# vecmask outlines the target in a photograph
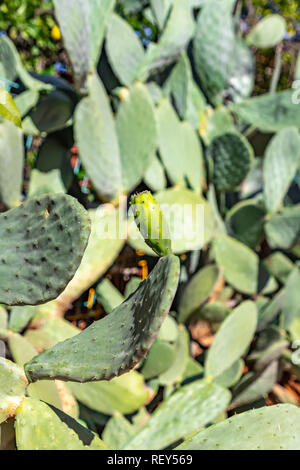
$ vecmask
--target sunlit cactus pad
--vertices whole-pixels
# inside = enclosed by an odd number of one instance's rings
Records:
[[[26,375],[31,382],[41,379],[54,378],[78,382],[107,379],[117,376],[133,368],[145,355],[156,337],[160,327],[170,308],[176,291],[179,277],[179,258],[173,255],[169,255],[160,259],[151,273],[131,296],[111,313],[103,319],[96,322],[78,335],[60,343],[31,360],[25,367]]]
[[[62,292],[66,285],[74,275],[82,258],[90,233],[90,224],[88,216],[83,207],[73,197],[62,194],[52,195],[47,195],[30,200],[16,208],[8,211],[0,216],[0,302],[9,305],[36,305],[55,298]]]

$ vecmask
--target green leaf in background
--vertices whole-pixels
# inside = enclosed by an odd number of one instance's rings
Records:
[[[103,441],[112,449],[122,449],[126,444],[134,435],[136,433],[136,429],[128,420],[118,413],[116,413],[107,423],[103,432],[102,437]]]
[[[129,24],[116,14],[112,14],[109,19],[106,40],[106,49],[109,60],[114,71],[121,83],[129,87],[131,86],[138,76],[139,70],[144,60],[144,50],[142,45],[136,34]]]
[[[148,423],[124,448],[128,450],[138,449],[143,450],[162,449],[175,442],[192,432],[197,430],[214,420],[226,407],[230,399],[230,392],[217,384],[211,383],[205,380],[199,380],[183,387],[173,394],[159,406],[153,414]]]
[[[239,359],[243,356],[253,339],[257,323],[257,310],[254,302],[250,301],[244,301],[241,305],[234,309],[232,313],[228,316],[222,324],[215,337],[213,343],[208,352],[205,364],[205,372],[207,376],[217,377],[229,368]]]
[[[97,64],[100,53],[100,47],[105,33],[106,23],[115,3],[115,0],[91,0],[87,2],[84,0],[79,0],[74,3],[67,0],[54,0],[55,13],[61,30],[65,45],[71,59],[74,71],[77,86],[80,91],[86,87],[86,79],[89,72],[93,71]]]
[[[75,110],[75,140],[78,147],[80,157],[97,191],[102,198],[110,200],[116,197],[121,188],[121,171],[119,145],[114,120],[110,106],[109,100],[104,88],[98,76],[94,74],[89,77],[88,87],[90,96],[84,97]]]
[[[19,129],[11,122],[5,120],[0,123],[0,196],[3,203],[10,208],[17,206],[20,203],[22,186],[24,158],[23,137],[21,130]]]
[[[296,206],[284,208],[280,213],[276,214],[266,221],[265,230],[268,242],[271,248],[277,248],[285,250],[289,249],[295,244],[299,241],[300,235],[300,205],[294,205]]]
[[[155,154],[152,159],[150,164],[145,172],[144,176],[144,180],[147,185],[151,190],[155,192],[160,191],[166,188],[167,184],[166,178],[163,166],[160,161]]]
[[[236,384],[242,375],[244,366],[244,361],[241,359],[239,359],[236,361],[228,368],[214,379],[216,383],[220,385],[228,388],[231,387]]]
[[[173,107],[168,100],[165,99],[160,102],[157,112],[158,138],[159,152],[167,173],[172,183],[177,184],[185,185],[186,178],[193,189],[200,191],[202,182],[204,177],[202,150],[201,145],[195,132],[188,122],[180,122]]]
[[[271,212],[276,212],[279,208],[286,193],[293,179],[300,164],[300,135],[298,129],[294,127],[283,130],[273,138],[267,148],[263,165],[264,191],[264,197],[267,209]]]
[[[226,215],[226,223],[228,234],[248,246],[254,250],[259,242],[263,232],[265,213],[265,211],[262,204],[260,204],[255,200],[248,199],[248,200],[237,203],[230,209]]]
[[[300,270],[297,268],[295,268],[288,277],[285,288],[285,294],[282,305],[283,327],[284,329],[288,329],[292,323],[294,319],[300,317],[299,295],[300,283]]]
[[[257,254],[242,243],[232,238],[225,235],[219,235],[214,242],[214,251],[217,264],[221,270],[223,268],[223,274],[228,283],[241,292],[249,294],[253,294],[257,292],[258,285],[259,259]]]
[[[22,127],[21,123],[21,119],[19,111],[11,95],[4,89],[0,89],[0,114],[3,118],[13,122],[15,124],[19,127],[21,128]]]
[[[178,335],[177,339],[175,343],[175,355],[174,359],[171,363],[170,367],[166,370],[160,375],[158,380],[161,385],[172,385],[181,382],[186,368],[189,357],[189,338],[187,330],[182,326],[180,326]]]
[[[277,14],[272,14],[274,15],[269,15],[258,22],[250,32],[247,37],[247,42],[250,46],[254,46],[260,48],[267,48],[275,46],[283,40],[287,27],[285,19],[281,16]]]
[[[229,108],[235,114],[243,121],[258,128],[263,132],[276,132],[290,126],[300,127],[300,108],[295,100],[297,100],[297,91],[291,90],[285,90],[277,93],[269,93],[248,99],[234,105]]]
[[[149,392],[146,387],[142,374],[135,371],[130,372],[109,381],[103,381],[80,384],[71,382],[68,383],[68,386],[78,401],[89,407],[91,409],[107,415],[112,415],[117,412],[124,414],[130,414],[136,411],[147,402],[149,396]]]
[[[192,36],[194,31],[194,22],[192,14],[192,10],[189,2],[183,2],[180,0],[174,0],[172,9],[168,18],[164,31],[156,44],[150,44],[146,53],[144,62],[138,78],[144,81],[149,76],[161,68],[165,67],[174,61],[185,47],[186,47]]]
[[[221,277],[218,267],[214,265],[209,265],[201,269],[191,278],[180,299],[179,308],[179,314],[178,321],[184,323],[188,319],[190,315],[197,313],[200,309],[202,305],[209,297],[212,293]]]
[[[24,399],[27,382],[26,378],[22,369],[12,362],[0,357],[0,424],[10,417],[14,416],[23,399]]]
[[[54,169],[46,173],[45,172],[41,172],[37,169],[32,169],[30,177],[30,183],[28,193],[28,198],[32,198],[43,194],[52,193],[66,193],[66,189],[63,184],[61,176],[61,173],[59,169]]]
[[[153,103],[150,95],[144,84],[140,83],[136,83],[129,92],[125,99],[121,102],[116,119],[116,129],[119,142],[121,167],[122,181],[124,191],[128,193],[133,190],[142,179],[144,174],[150,163],[157,146],[157,134],[155,114]]]
[[[233,25],[232,13],[235,1],[233,0],[212,0],[205,3],[198,16],[195,36],[193,42],[193,49],[196,72],[203,88],[213,102],[220,102],[229,82],[234,70],[235,62],[235,50],[236,40]]]
[[[151,0],[150,2],[153,13],[158,24],[160,29],[164,29],[163,28],[171,7],[174,2],[174,0]]]

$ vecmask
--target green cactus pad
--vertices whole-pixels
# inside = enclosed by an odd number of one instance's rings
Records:
[[[278,211],[299,167],[300,161],[300,135],[298,129],[294,127],[290,127],[282,130],[274,137],[273,137],[266,150],[263,163],[264,195],[265,204],[268,211],[272,213]]]
[[[286,32],[287,27],[286,20],[281,16],[277,14],[271,14],[259,21],[250,32],[247,37],[247,43],[252,46],[260,48],[267,48],[275,46],[283,40]]]
[[[257,292],[258,288],[259,264],[259,259],[256,253],[242,243],[226,235],[220,235],[214,242],[214,253],[218,267],[223,270],[223,274],[227,282],[237,289],[238,291],[249,294],[253,294]]]
[[[18,410],[16,418],[16,440],[18,450],[104,450],[108,448],[100,439],[97,435],[81,425],[75,420],[56,409],[36,399],[30,398],[25,398]]]
[[[91,232],[88,244],[79,267],[71,281],[57,300],[57,304],[62,311],[66,310],[72,302],[99,279],[115,260],[123,246],[126,238],[125,226],[120,209],[116,209],[110,204],[106,204],[94,209],[87,211],[91,221]]]
[[[276,214],[266,221],[265,228],[266,235],[268,243],[271,248],[277,248],[287,250],[291,248],[295,244],[299,241],[300,235],[300,204],[293,206],[284,208],[280,213]]]
[[[74,72],[76,85],[78,89],[83,91],[85,89],[87,76],[89,72],[94,69],[98,61],[102,42],[104,35],[107,21],[115,2],[112,0],[94,0],[87,2],[83,0],[71,3],[67,0],[54,0],[55,14],[59,24],[67,51],[71,60]]]
[[[195,68],[201,82],[202,87],[211,100],[220,102],[222,94],[226,89],[234,70],[236,55],[236,44],[232,14],[235,0],[211,0],[205,3],[198,16],[195,36],[193,46]]]
[[[43,194],[53,194],[66,193],[66,188],[64,187],[61,175],[61,171],[58,169],[54,169],[48,172],[42,172],[37,169],[32,169],[30,177],[30,183],[27,196],[28,196],[28,199],[40,196]]]
[[[299,106],[294,105],[294,101],[295,90],[286,90],[276,93],[269,93],[242,101],[232,106],[231,111],[237,115],[242,120],[248,124],[253,125],[263,132],[276,132],[290,126],[300,127],[300,117]],[[298,96],[296,92],[296,101]]]
[[[138,72],[144,60],[144,49],[133,28],[123,19],[119,15],[111,14],[108,24],[106,39],[106,50],[111,66],[121,83],[130,87],[138,76]]]
[[[120,155],[122,179],[122,187],[125,193],[132,191],[141,181],[146,170],[150,163],[157,146],[157,135],[155,114],[155,110],[151,96],[146,86],[141,83],[135,83],[127,95],[122,101],[119,107],[116,119],[116,128],[120,151]]]
[[[120,292],[112,283],[108,278],[104,278],[96,287],[96,294],[97,300],[103,307],[107,314],[112,311],[118,306],[125,300],[123,296]]]
[[[249,199],[249,200],[237,203],[226,215],[226,223],[228,234],[253,249],[255,249],[262,235],[265,215],[265,211],[262,205],[257,203],[257,201]]]
[[[250,301],[245,301],[236,308],[226,319],[222,324],[215,337],[213,343],[208,352],[205,364],[205,369],[206,375],[210,376],[217,377],[233,365],[246,351],[253,339],[257,324],[257,312],[255,303]]]
[[[220,271],[216,265],[209,265],[198,271],[192,278],[185,289],[180,299],[179,308],[179,315],[178,319],[183,324],[192,314],[197,312],[212,293],[221,279]]]
[[[179,277],[179,260],[174,254],[160,259],[153,270],[144,282],[140,284],[135,293],[105,318],[93,324],[77,336],[69,339],[44,352],[25,365],[26,374],[31,382],[41,379],[56,378],[78,382],[84,382],[111,378],[132,369],[145,355],[155,339],[159,329],[169,310],[176,291]]]
[[[127,450],[140,449],[147,450],[164,448],[188,434],[211,422],[214,419],[225,409],[229,402],[231,395],[229,391],[218,385],[201,379],[181,388],[159,406],[147,424],[125,447]]]
[[[27,384],[26,378],[22,369],[12,362],[0,357],[0,423],[4,422],[8,418],[15,415],[16,411],[24,398]]]
[[[104,430],[102,436],[103,441],[112,449],[122,449],[127,443],[135,434],[137,430],[126,418],[119,414],[117,414],[111,418],[106,425]]]
[[[75,139],[82,162],[97,192],[103,200],[113,200],[117,195],[121,188],[121,170],[119,144],[116,131],[115,124],[109,100],[104,87],[100,79],[97,74],[89,75],[88,83],[89,95],[83,98],[76,108],[74,116],[75,121],[74,125]]]
[[[24,160],[23,137],[21,130],[19,129],[11,122],[5,120],[0,123],[0,199],[7,207],[11,208],[16,206],[19,204],[21,197],[22,184]]]
[[[179,446],[177,450],[281,450],[300,450],[300,411],[298,407],[291,405],[280,405],[265,407],[256,409],[234,416],[199,433]]]
[[[213,140],[208,150],[208,154],[212,158],[214,166],[214,174],[213,176],[214,182],[218,190],[223,191],[227,191],[232,190],[238,186],[245,178],[250,168],[251,160],[253,156],[253,151],[247,140],[242,136],[237,133],[227,133]]]
[[[0,216],[0,302],[9,305],[34,305],[46,302],[57,297],[62,291],[74,274],[79,264],[87,243],[90,231],[90,224],[87,214],[81,205],[72,197],[65,195],[46,195],[39,198],[33,199],[16,208],[5,213]]]
[[[156,377],[166,371],[172,364],[174,360],[175,356],[175,350],[174,346],[164,341],[156,340],[153,344],[149,351],[148,355],[141,371],[146,380]]]
[[[143,66],[141,67],[138,78],[144,81],[150,75],[172,63],[178,56],[182,50],[186,47],[193,35],[194,27],[194,22],[192,13],[192,9],[189,2],[183,2],[179,0],[172,1],[173,5],[163,32],[160,37],[158,42],[147,49]]]
[[[158,379],[159,384],[164,386],[177,384],[181,382],[183,378],[189,357],[189,347],[190,349],[189,340],[189,336],[187,331],[185,327],[181,325],[178,330],[178,336],[176,341],[174,345],[175,347],[175,357],[168,369],[161,373]]]
[[[109,381],[105,380],[97,382],[91,382],[82,384],[70,382],[67,385],[78,401],[82,403],[86,406],[91,409],[107,415],[112,415],[118,412],[125,414],[130,414],[135,412],[148,402],[149,398],[149,392],[146,388],[143,375],[134,370],[124,374]]]
[[[146,243],[154,252],[160,256],[165,256],[171,254],[171,243],[169,229],[159,205],[152,195],[149,191],[146,191],[131,197],[131,205],[136,223]]]
[[[33,384],[29,384],[26,391],[26,395],[43,401],[58,408],[74,417],[78,417],[78,405],[76,401],[67,390],[63,389],[64,385],[58,381],[48,381],[40,381]],[[24,363],[32,359],[37,353],[37,351],[26,338],[18,334],[14,334],[10,333],[8,339],[9,349],[13,358],[13,359],[18,366],[23,367]]]

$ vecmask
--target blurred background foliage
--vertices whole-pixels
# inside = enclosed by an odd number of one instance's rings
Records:
[[[8,34],[15,44],[27,68],[39,73],[43,72],[48,73],[65,73],[69,66],[67,57],[64,51],[59,32],[56,26],[54,18],[52,0],[6,0],[0,4],[0,34]],[[281,13],[288,22],[288,31],[282,53],[283,65],[279,89],[285,89],[290,83],[296,58],[296,54],[299,49],[300,39],[300,5],[298,0],[245,0],[240,2],[243,12],[244,28],[251,26],[257,22],[261,17],[273,13]],[[147,9],[140,8],[150,3],[146,0],[117,0],[117,12],[127,20],[142,40],[145,48],[150,40],[155,41],[159,32],[151,20],[151,16],[147,14]],[[274,52],[272,48],[267,50],[258,52],[256,93],[263,93],[267,91],[274,66]]]

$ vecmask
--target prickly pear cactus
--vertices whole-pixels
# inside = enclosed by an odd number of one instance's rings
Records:
[[[163,321],[169,310],[177,288],[179,273],[179,260],[173,254],[160,259],[154,269],[147,278],[130,297],[105,318],[92,325],[77,336],[69,339],[44,352],[25,365],[25,370],[28,378],[31,382],[44,378],[57,378],[80,382],[108,379],[121,374],[132,368],[142,359],[153,342]]]
[[[29,201],[5,213],[0,216],[0,232],[1,236],[0,253],[0,302],[9,305],[36,305],[55,298],[61,293],[67,283],[73,276],[80,262],[87,243],[90,231],[90,223],[87,214],[81,205],[70,196],[60,194],[58,195],[46,195]]]
[[[39,8],[11,13],[11,1],[0,7],[0,31],[10,28],[9,35],[0,34],[0,395],[1,449],[39,450],[141,449],[299,449],[299,369],[300,313],[299,308],[300,260],[300,58],[296,59],[294,32],[298,21],[294,8],[277,1],[276,14],[270,14],[269,2],[252,1],[253,9],[236,0],[53,0],[53,8],[45,11],[45,29],[52,28],[45,46],[34,59],[18,47],[34,39],[35,49],[40,47]],[[40,70],[44,63],[54,63],[55,69]],[[27,62],[40,73],[27,72]],[[60,62],[50,54],[57,51]],[[24,12],[26,20],[18,27]]]
[[[213,178],[216,188],[221,191],[227,191],[234,190],[244,179],[249,171],[251,160],[253,157],[253,152],[250,145],[246,139],[239,135],[234,133],[227,133],[213,140],[208,150],[208,153],[213,162]]]
[[[203,450],[207,449],[214,450],[230,449],[239,450],[295,450],[299,449],[299,436],[300,432],[299,423],[299,409],[295,406],[286,404],[255,409],[232,417],[207,429],[199,433],[179,446],[177,450]]]

